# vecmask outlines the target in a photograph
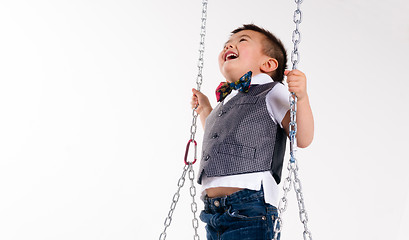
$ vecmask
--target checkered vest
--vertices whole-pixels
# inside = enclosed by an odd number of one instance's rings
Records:
[[[233,175],[256,172],[266,171],[270,170],[277,183],[281,182],[280,181],[286,142],[287,137],[285,131],[271,119],[266,106],[266,95],[279,82],[251,86],[248,93],[242,93],[240,92],[225,104],[219,103],[211,113],[206,120],[204,137],[202,151],[203,149],[199,172],[198,183],[201,184],[203,174],[209,177]]]

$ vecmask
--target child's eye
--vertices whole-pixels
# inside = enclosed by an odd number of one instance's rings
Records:
[[[248,40],[246,39],[243,38],[242,40],[241,38],[239,42],[246,41]]]

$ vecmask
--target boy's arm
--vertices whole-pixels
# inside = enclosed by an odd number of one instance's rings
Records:
[[[312,111],[310,105],[306,87],[306,77],[304,73],[298,70],[294,70],[290,71],[286,70],[285,75],[287,76],[287,80],[289,91],[295,93],[297,97],[297,111],[296,115],[297,121],[297,146],[301,148],[308,147],[311,143],[313,139],[314,133],[314,121]],[[290,115],[290,111],[289,110],[281,122],[288,135],[289,131]]]
[[[205,122],[208,116],[212,110],[213,110],[209,101],[206,95],[205,95],[199,91],[195,90],[197,89],[192,89],[193,94],[191,104],[193,110],[197,105],[197,107],[195,111],[199,114],[203,129],[205,128]]]

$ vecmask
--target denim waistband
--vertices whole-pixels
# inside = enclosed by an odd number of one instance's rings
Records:
[[[218,212],[227,209],[232,205],[237,204],[242,204],[255,201],[260,201],[264,202],[264,193],[262,189],[258,191],[254,190],[244,189],[230,195],[222,197],[210,198],[206,196],[205,196],[204,200],[205,210]]]

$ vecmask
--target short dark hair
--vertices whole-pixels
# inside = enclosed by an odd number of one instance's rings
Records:
[[[275,58],[278,62],[278,68],[274,71],[273,71],[271,76],[274,81],[282,82],[284,78],[284,72],[287,67],[287,53],[282,42],[269,31],[257,26],[253,24],[244,24],[243,26],[236,29],[231,32],[233,34],[246,30],[251,30],[263,34],[265,37],[264,49],[263,50],[266,55],[270,57]]]

